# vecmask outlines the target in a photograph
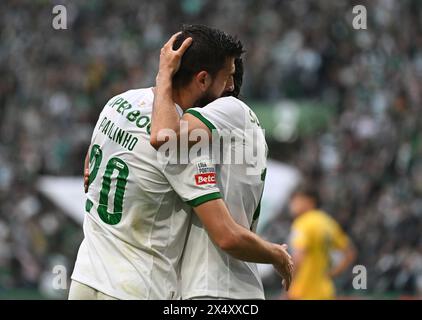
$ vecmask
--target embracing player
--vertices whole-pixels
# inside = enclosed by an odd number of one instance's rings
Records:
[[[255,231],[260,212],[260,204],[263,191],[266,171],[267,149],[264,133],[254,112],[242,101],[232,96],[217,99],[203,107],[188,108],[181,117],[177,110],[173,93],[179,86],[179,72],[184,72],[183,64],[178,70],[180,56],[173,48],[179,46],[187,36],[181,33],[174,43],[170,42],[163,47],[160,58],[160,69],[158,74],[151,132],[151,142],[157,149],[166,143],[164,137],[159,141],[159,134],[165,130],[175,132],[180,141],[190,139],[200,132],[212,145],[211,156],[217,171],[217,186],[234,220],[246,229]],[[210,238],[203,223],[194,215],[182,262],[181,277],[182,299],[265,299],[257,264],[240,260],[219,248]],[[236,89],[240,89],[242,70],[241,60],[237,60],[237,84]],[[192,59],[189,49],[181,59]],[[187,127],[186,133],[181,128],[184,121]],[[239,155],[243,155],[240,162],[235,157]],[[218,149],[218,155],[212,153]],[[220,144],[220,140],[227,141]]]
[[[208,171],[215,170],[213,164],[203,159],[197,159],[186,165],[175,165],[158,161],[158,153],[150,144],[151,117],[154,94],[153,87],[128,91],[111,99],[104,108],[95,127],[89,150],[90,169],[84,226],[84,239],[80,247],[72,278],[69,299],[175,299],[179,297],[177,272],[189,225],[192,207],[215,244],[222,250],[240,259],[272,264],[286,281],[286,287],[290,283],[292,267],[291,259],[283,246],[266,242],[242,226],[235,223],[221,197],[220,191],[216,184],[197,184],[195,180],[199,168],[207,167]],[[207,100],[212,100],[233,89],[233,59],[239,57],[242,50],[240,44],[231,37],[217,30],[202,26],[188,26],[182,31],[187,37],[176,52],[180,57],[191,43],[195,43],[189,50],[194,53],[194,60],[185,62],[193,66],[193,72],[183,76],[184,83],[173,93],[178,104],[178,112]]]

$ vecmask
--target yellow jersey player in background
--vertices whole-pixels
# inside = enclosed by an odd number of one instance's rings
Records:
[[[335,220],[326,213],[319,209],[320,205],[319,196],[316,190],[309,186],[300,186],[293,194],[290,200],[290,210],[294,218],[290,238],[290,248],[293,253],[293,259],[295,267],[294,274],[290,290],[288,293],[288,299],[312,299],[316,300],[325,299],[335,299],[335,287],[333,282],[333,278],[345,271],[356,258],[356,251],[351,241]],[[331,262],[331,253],[336,249],[342,253],[342,257],[340,261],[333,266]]]

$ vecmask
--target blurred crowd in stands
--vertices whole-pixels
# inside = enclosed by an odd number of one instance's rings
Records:
[[[154,85],[160,46],[184,23],[200,23],[216,27],[239,36],[247,50],[245,58],[245,78],[242,94],[245,100],[275,102],[285,99],[324,102],[336,110],[327,127],[316,133],[285,142],[270,141],[270,156],[298,167],[305,178],[318,186],[326,210],[338,220],[351,236],[359,250],[359,263],[368,268],[368,293],[381,294],[422,295],[422,2],[418,0],[307,1],[267,0],[98,1],[31,1],[9,0],[0,3],[0,291],[16,287],[42,288],[51,266],[60,261],[71,269],[82,233],[81,228],[40,195],[35,186],[39,175],[81,175],[84,156],[99,112],[110,97],[127,89]],[[266,238],[287,242],[290,222],[286,208],[266,232]],[[67,30],[55,30],[51,25],[53,4],[64,4],[67,9]],[[352,25],[354,4],[366,5],[368,30],[355,30]],[[341,291],[352,291],[350,278],[339,283]]]

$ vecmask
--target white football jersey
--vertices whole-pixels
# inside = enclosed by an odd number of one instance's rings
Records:
[[[231,133],[232,138],[216,148],[213,140],[213,151],[220,149],[220,158],[214,154],[214,162],[221,162],[217,166],[217,184],[232,216],[237,223],[255,232],[260,210],[260,203],[263,191],[266,168],[267,146],[264,133],[254,112],[243,102],[233,97],[225,97],[216,100],[202,108],[192,108],[185,111],[195,116],[221,137]],[[182,260],[181,279],[182,299],[198,298],[202,296],[236,299],[265,299],[262,284],[256,264],[237,260],[219,249],[210,239],[206,231],[197,216],[193,214],[191,228]],[[243,160],[235,155],[240,153],[244,155]],[[231,161],[226,160],[231,157]],[[222,158],[225,162],[221,163]]]
[[[211,178],[205,183],[197,184],[195,176],[200,174],[199,168],[207,167],[208,176],[215,174],[215,168],[206,160],[199,159],[188,165],[178,165],[162,164],[157,161],[157,152],[150,144],[150,130],[152,107],[154,95],[152,88],[127,91],[111,99],[105,106],[94,129],[90,147],[90,174],[84,222],[84,239],[79,250],[72,278],[101,292],[119,299],[177,299],[181,297],[178,288],[178,267],[185,243],[191,216],[191,207],[212,199],[221,198],[218,188]]]

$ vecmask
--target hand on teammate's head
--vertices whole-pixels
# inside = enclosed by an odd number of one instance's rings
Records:
[[[181,61],[184,54],[187,49],[188,49],[192,42],[192,38],[190,37],[185,38],[180,46],[176,49],[174,49],[174,44],[178,38],[181,33],[182,32],[178,32],[173,35],[161,49],[160,53],[159,72],[160,73],[164,72],[167,75],[171,77],[177,72],[180,67]]]

